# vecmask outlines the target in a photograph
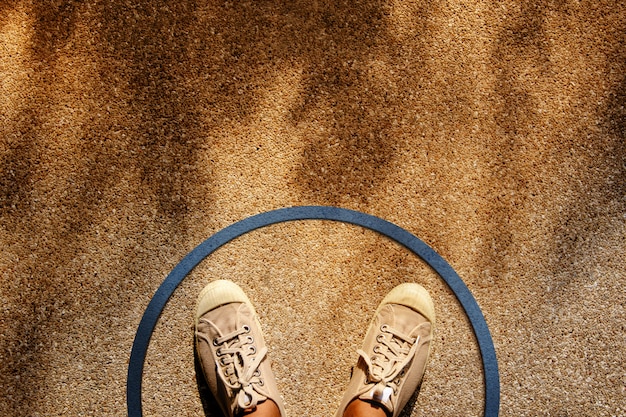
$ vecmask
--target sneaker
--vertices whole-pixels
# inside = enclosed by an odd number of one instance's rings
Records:
[[[418,284],[406,283],[396,287],[386,296],[377,309],[364,340],[362,349],[358,349],[359,358],[350,381],[335,417],[342,417],[349,404],[356,399],[377,403],[392,417],[397,417],[414,393],[420,384],[425,370],[434,330],[435,316],[433,301],[426,290]]]
[[[256,313],[250,301],[241,288],[233,282],[225,280],[217,280],[207,285],[201,292],[198,298],[195,318],[197,355],[207,383],[225,416],[233,417],[255,409],[257,405],[269,399],[277,404],[282,417],[286,414],[267,355],[267,350]]]

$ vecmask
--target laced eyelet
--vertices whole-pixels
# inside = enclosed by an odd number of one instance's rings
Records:
[[[250,326],[246,325],[243,325],[243,329],[246,333],[250,333]]]
[[[248,336],[247,339],[247,343],[249,344],[253,344],[254,342],[254,340],[252,336]]]
[[[377,354],[380,354],[379,347],[378,345],[377,345],[373,347],[373,352]]]
[[[378,341],[376,342],[382,343],[385,339],[384,335],[383,334],[379,334],[376,339]]]
[[[382,324],[384,325],[381,325],[380,330],[384,332],[387,332],[389,328],[390,327],[386,324]]]
[[[222,366],[226,366],[228,364],[225,362],[226,358],[225,357],[221,357],[223,358],[220,358],[220,362]]]
[[[258,377],[260,377],[261,373],[258,369],[253,373],[253,376]]]
[[[222,356],[222,352],[221,349],[217,349],[216,351],[216,355],[218,356]]]
[[[218,338],[216,338],[218,337],[214,338],[212,344],[213,342],[213,346],[217,346],[219,345],[218,340]]]

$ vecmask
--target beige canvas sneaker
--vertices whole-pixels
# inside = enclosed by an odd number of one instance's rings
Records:
[[[342,417],[349,404],[354,400],[359,399],[380,404],[390,416],[397,417],[420,384],[425,370],[435,323],[435,314],[433,301],[427,291],[418,284],[406,283],[396,287],[383,299],[376,312],[365,337],[362,348],[358,351],[359,359],[335,417]]]
[[[198,358],[209,388],[222,409],[225,416],[232,417],[254,409],[259,404],[269,399],[276,403],[282,416],[286,414],[267,355],[267,350],[256,313],[250,301],[241,288],[233,282],[225,280],[210,282],[199,294],[196,312],[196,345]]]

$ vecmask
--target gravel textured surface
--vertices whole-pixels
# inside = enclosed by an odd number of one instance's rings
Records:
[[[465,281],[482,309],[493,338],[500,366],[502,416],[626,416],[626,291],[626,17],[626,3],[618,1],[305,1],[5,0],[0,3],[0,414],[4,416],[126,415],[126,370],[135,332],[150,298],[173,267],[200,242],[232,223],[261,212],[298,205],[328,205],[357,210],[389,220],[424,240],[448,261]],[[215,252],[183,281],[161,315],[148,351],[143,381],[144,416],[219,415],[203,408],[193,358],[193,310],[198,291],[210,280],[228,277],[241,285],[255,304],[266,333],[274,368],[290,416],[329,417],[337,406],[371,315],[388,290],[405,281],[422,283],[435,299],[438,323],[432,356],[419,397],[407,409],[406,416],[481,416],[484,403],[483,375],[477,346],[465,315],[448,287],[412,253],[376,233],[355,226],[324,221],[296,221],[252,231]]]

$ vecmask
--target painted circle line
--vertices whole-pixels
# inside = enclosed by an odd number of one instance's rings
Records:
[[[148,305],[137,329],[130,356],[127,378],[127,408],[129,417],[142,417],[142,400],[141,395],[143,368],[150,338],[163,309],[176,288],[191,271],[205,258],[223,245],[248,232],[277,223],[300,220],[328,220],[342,222],[360,226],[377,232],[397,242],[413,252],[431,267],[446,283],[458,299],[471,323],[482,357],[485,388],[484,417],[497,417],[499,412],[500,388],[498,365],[492,338],[481,310],[468,288],[454,270],[444,259],[425,243],[401,227],[380,218],[357,211],[327,206],[299,206],[279,209],[255,215],[235,223],[214,234],[196,247],[177,264],[157,290]]]

